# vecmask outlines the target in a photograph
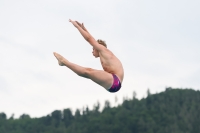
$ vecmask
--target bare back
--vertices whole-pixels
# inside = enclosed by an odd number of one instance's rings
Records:
[[[109,73],[117,75],[117,76],[120,80],[121,82],[123,81],[124,73],[123,67],[121,62],[120,61],[109,49],[105,48],[105,49],[99,52],[100,59],[102,66],[104,70],[105,71]]]

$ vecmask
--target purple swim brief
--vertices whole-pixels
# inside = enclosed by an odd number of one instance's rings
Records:
[[[115,74],[111,74],[113,75],[113,80],[114,78],[113,84],[109,90],[107,91],[111,92],[115,92],[119,91],[120,87],[121,89],[121,84],[119,79]]]

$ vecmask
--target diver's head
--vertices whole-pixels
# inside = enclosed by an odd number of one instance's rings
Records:
[[[99,53],[98,50],[96,50],[93,46],[93,52],[92,50],[93,56],[95,56],[96,58],[99,57]],[[100,39],[98,39],[97,42],[107,48],[107,45],[106,45],[105,41],[104,41]]]

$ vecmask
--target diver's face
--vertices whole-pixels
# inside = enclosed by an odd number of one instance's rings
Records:
[[[99,57],[99,54],[97,50],[93,48],[93,52],[92,50],[93,56],[95,56],[96,58]]]

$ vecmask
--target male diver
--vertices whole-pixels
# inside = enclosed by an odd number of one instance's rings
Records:
[[[122,82],[124,77],[124,72],[122,64],[118,58],[108,49],[107,50],[107,46],[105,42],[101,40],[97,40],[97,42],[93,37],[88,31],[83,24],[82,22],[82,24],[77,21],[72,21],[70,18],[69,22],[70,22],[78,29],[80,33],[84,38],[93,48],[93,52],[92,52],[94,57],[100,57],[100,61],[103,68],[103,70],[98,70],[90,68],[83,67],[76,64],[70,62],[59,54],[55,52],[54,51],[54,55],[57,59],[60,66],[66,66],[78,75],[82,77],[90,79],[96,83],[103,87],[110,92],[117,92],[121,87]]]

